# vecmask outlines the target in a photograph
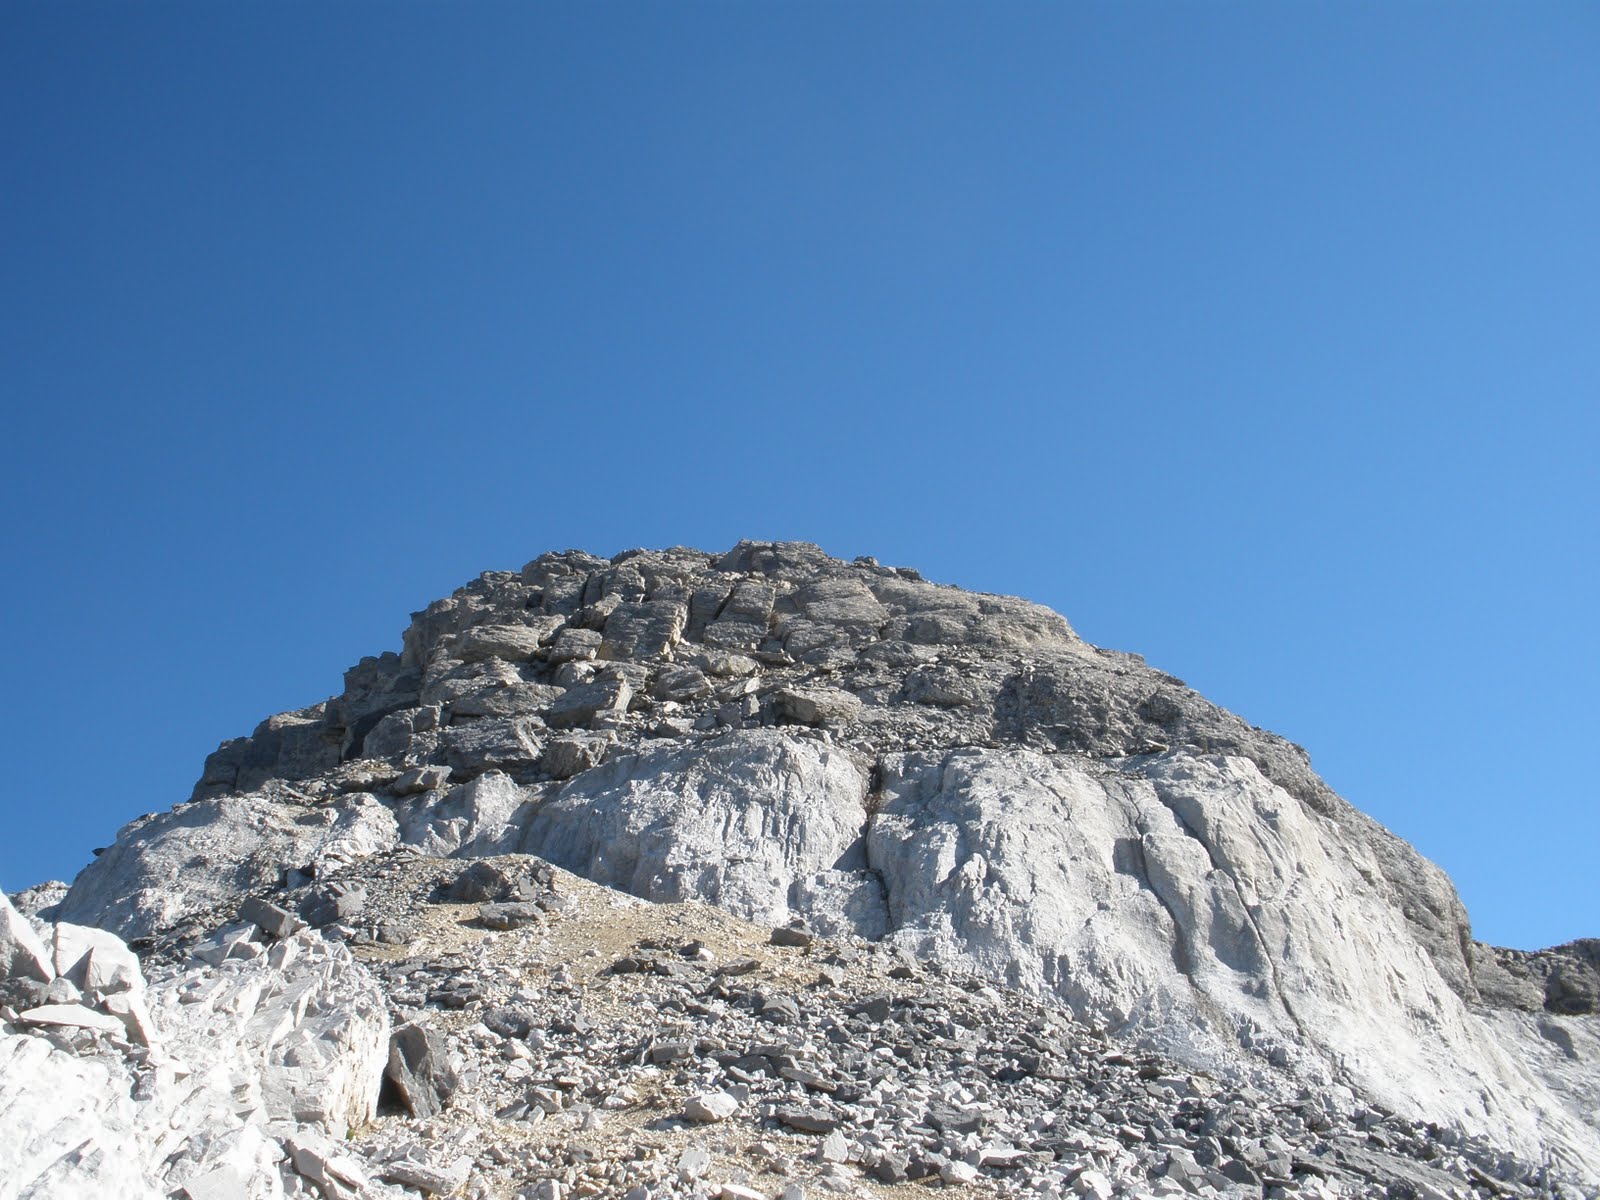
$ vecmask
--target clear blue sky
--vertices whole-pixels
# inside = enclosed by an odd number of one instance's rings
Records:
[[[12,4],[0,12],[0,388],[4,388],[2,885],[70,875],[127,819],[185,798],[207,752],[270,713],[324,699],[359,656],[396,647],[408,613],[488,568],[513,568],[547,548],[731,544],[740,537],[802,539],[1056,606],[1093,642],[1138,652],[1248,718],[1305,744],[1330,783],[1452,872],[1484,938],[1526,947],[1600,933],[1595,776],[1600,234],[1600,9],[1591,4]]]

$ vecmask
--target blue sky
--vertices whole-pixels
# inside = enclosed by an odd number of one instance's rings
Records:
[[[324,699],[359,656],[396,647],[408,613],[486,569],[515,567],[542,551],[798,538],[1056,606],[1093,642],[1138,652],[1249,719],[1305,744],[1328,781],[1452,872],[1485,939],[1529,947],[1600,933],[1593,873],[1597,561],[1596,404],[1600,373],[1600,9],[1585,4],[1091,4],[273,5],[12,3],[0,17],[0,366],[3,390],[4,817],[0,886],[71,874],[129,818],[185,798],[207,751],[271,713]]]

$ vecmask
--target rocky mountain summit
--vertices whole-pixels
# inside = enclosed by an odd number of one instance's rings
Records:
[[[211,755],[189,801],[130,823],[65,892],[45,886],[0,904],[0,1198],[32,1196],[687,1196],[916,1195],[929,1189],[1043,1196],[1595,1196],[1600,1185],[1600,941],[1529,954],[1479,945],[1447,876],[1326,787],[1301,749],[1224,711],[1135,656],[1090,647],[1053,611],[792,543],[743,543],[721,556],[686,550],[545,554],[517,572],[491,572],[412,617],[400,651],[361,660],[333,699],[273,718]]]

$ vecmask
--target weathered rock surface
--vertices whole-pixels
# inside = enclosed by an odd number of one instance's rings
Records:
[[[795,886],[848,860],[865,822],[866,778],[848,755],[819,742],[796,740],[768,730],[750,730],[686,746],[669,741],[648,742],[636,753],[618,756],[564,784],[535,809],[524,830],[522,846],[563,867],[653,901],[703,899],[750,919],[774,923],[788,918]]]
[[[119,832],[116,842],[84,870],[57,909],[58,919],[107,927],[130,939],[147,936],[193,913],[236,906],[244,895],[277,885],[283,871],[361,857],[396,844],[399,829],[392,811],[364,793],[342,794],[325,804],[315,804],[286,786],[267,785],[261,791],[241,796],[227,795],[185,804],[165,813],[142,817]]]
[[[39,985],[33,962],[13,963],[0,987],[0,1129],[0,1197],[164,1197],[182,1190],[191,1197],[283,1197],[283,1138],[297,1131],[320,1130],[338,1138],[373,1117],[390,1030],[386,1004],[373,979],[343,948],[308,932],[265,945],[244,925],[226,927],[213,938],[214,966],[195,959],[146,980],[136,957],[112,933],[62,924],[51,927],[50,988],[69,984],[76,1001],[40,1005],[19,1013],[10,1004]],[[0,919],[16,911],[0,896]]]
[[[966,968],[1031,994],[1184,1066],[1276,1096],[1348,1094],[1399,1117],[1478,1137],[1561,1176],[1600,1185],[1599,952],[1588,942],[1529,955],[1475,945],[1465,911],[1444,873],[1327,789],[1302,750],[1225,712],[1138,658],[1087,646],[1057,614],[1017,599],[971,594],[865,560],[844,564],[807,545],[744,543],[720,557],[682,549],[598,558],[577,552],[544,555],[517,572],[492,572],[414,616],[399,652],[361,660],[331,700],[271,719],[210,757],[190,803],[129,825],[51,913],[141,939],[182,938],[232,919],[243,896],[289,887],[295,906],[313,903],[308,886],[403,847],[461,859],[524,852],[655,902],[702,900],[771,927],[799,920],[824,937],[865,938],[909,957]],[[363,880],[364,907],[346,914],[376,941],[405,937],[410,917]],[[948,1171],[1016,1169],[1001,1150]],[[466,983],[437,1000],[452,1012],[478,1003]],[[760,1018],[782,1025],[804,1011],[776,998]],[[910,1169],[887,1156],[879,1182]]]

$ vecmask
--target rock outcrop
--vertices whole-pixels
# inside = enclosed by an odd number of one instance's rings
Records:
[[[383,993],[343,946],[311,934],[276,941],[252,926],[233,924],[196,950],[196,969],[163,971],[147,981],[137,957],[111,932],[61,922],[35,929],[0,895],[0,947],[9,963],[0,989],[0,1197],[241,1197],[282,1197],[284,1138],[342,1137],[374,1115],[390,1038]]]
[[[1027,602],[930,584],[908,570],[834,560],[810,545],[746,543],[719,557],[682,549],[598,558],[577,552],[544,555],[517,572],[490,573],[413,617],[400,651],[362,660],[333,699],[270,719],[210,757],[190,802],[130,824],[44,916],[109,929],[144,949],[207,947],[247,895],[292,897],[304,915],[339,931],[369,899],[364,885],[330,883],[406,846],[437,859],[527,854],[652,902],[707,901],[738,917],[974,972],[1176,1064],[1269,1096],[1347,1095],[1401,1118],[1491,1143],[1544,1179],[1600,1185],[1600,1068],[1594,943],[1526,955],[1475,944],[1461,900],[1439,869],[1331,792],[1299,748],[1236,718],[1136,657],[1086,645],[1060,616]],[[307,1127],[327,1129],[360,1114],[367,1093],[351,1085],[319,1113],[288,1108]],[[33,949],[0,929],[8,973],[26,978]],[[369,928],[405,942],[403,907]],[[374,1052],[366,1025],[346,1049],[364,1064]],[[279,945],[322,944],[311,930]]]

